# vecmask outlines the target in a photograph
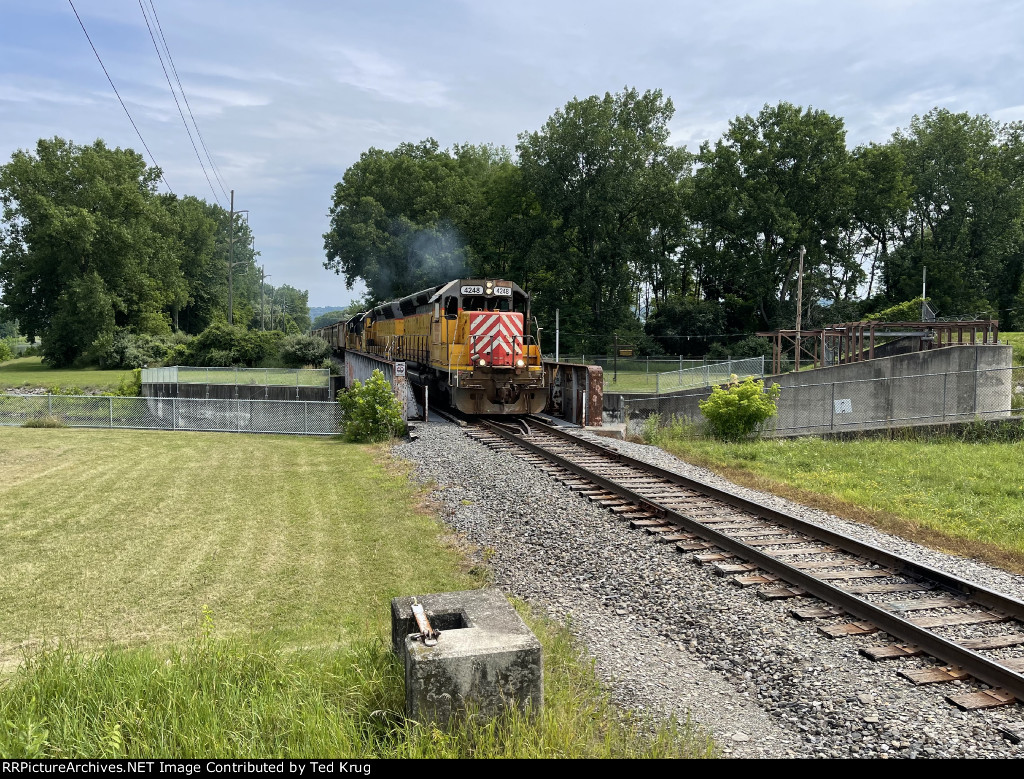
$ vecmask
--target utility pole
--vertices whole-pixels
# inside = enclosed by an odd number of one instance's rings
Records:
[[[618,336],[617,331],[614,335],[614,352],[613,363],[614,367],[613,372],[613,383],[617,383],[617,360],[619,351],[618,342]]]
[[[799,251],[799,261],[796,322],[796,343],[795,370],[799,371],[800,366],[801,348],[802,301],[802,292],[804,268],[804,259],[806,251],[805,246],[801,245]]]
[[[926,281],[927,267],[923,265],[922,278],[922,313],[926,304]],[[922,321],[924,317],[923,312],[922,314]]]
[[[228,325],[233,324],[233,269],[235,265],[243,265],[247,263],[241,261],[236,264],[233,259],[233,239],[234,217],[235,213],[248,213],[248,210],[241,210],[237,212],[234,209],[234,190],[230,190],[229,235],[228,281]]]
[[[272,277],[265,273],[265,266],[261,264],[261,305],[260,309],[261,319],[261,330],[265,331],[264,301],[265,299],[265,278]]]
[[[229,240],[228,277],[229,296],[228,301],[228,324],[233,325],[233,276],[232,272],[233,268],[233,242],[234,208],[234,192],[233,188],[230,192]]]
[[[556,321],[555,326],[556,330],[555,339],[555,362],[558,363],[560,358],[560,335],[559,310],[560,309],[556,308]]]

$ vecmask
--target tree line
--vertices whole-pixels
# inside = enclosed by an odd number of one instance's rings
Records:
[[[993,316],[1008,330],[1024,326],[1024,142],[1022,125],[936,108],[882,142],[848,148],[843,118],[783,102],[732,120],[721,138],[690,151],[669,142],[674,105],[660,90],[626,91],[571,100],[536,131],[520,133],[514,152],[482,143],[441,148],[434,139],[365,151],[334,188],[324,266],[343,275],[349,288],[361,278],[373,304],[466,274],[505,276],[529,289],[540,324],[550,334],[560,308],[563,350],[606,350],[616,335],[651,352],[704,354],[716,341],[731,343],[758,330],[795,326],[799,246],[807,247],[803,282],[803,326],[856,320],[920,295],[922,273],[927,266],[929,304],[942,316]]]
[[[190,195],[181,197],[157,191],[160,169],[147,166],[143,157],[131,149],[109,148],[101,139],[86,147],[57,137],[39,140],[34,151],[18,150],[0,170],[0,320],[33,340],[40,337],[45,361],[57,367],[83,360],[103,364],[130,349],[162,340],[167,348],[182,341],[171,334],[200,334],[216,323],[227,321],[229,253],[235,265],[232,277],[232,320],[248,328],[300,333],[309,329],[308,293],[286,285],[262,285],[248,222],[219,206]]]

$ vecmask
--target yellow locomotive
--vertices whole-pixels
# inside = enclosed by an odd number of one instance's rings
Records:
[[[468,414],[525,414],[541,412],[547,400],[540,347],[530,332],[530,298],[518,285],[504,280],[458,279],[381,305],[349,320],[318,332],[337,348],[344,327],[344,348],[405,362],[413,382],[431,387],[431,403],[436,398]]]

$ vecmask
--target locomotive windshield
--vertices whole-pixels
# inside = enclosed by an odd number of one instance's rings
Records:
[[[522,306],[513,307],[515,301],[507,297],[467,296],[463,298],[463,310],[468,311],[500,311],[505,312],[522,310]]]

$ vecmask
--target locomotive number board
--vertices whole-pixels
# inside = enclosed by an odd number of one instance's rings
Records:
[[[485,290],[483,286],[473,285],[463,285],[461,288],[461,295],[478,295],[485,294]],[[512,296],[512,288],[505,286],[496,286],[486,292],[492,294],[502,296]]]

